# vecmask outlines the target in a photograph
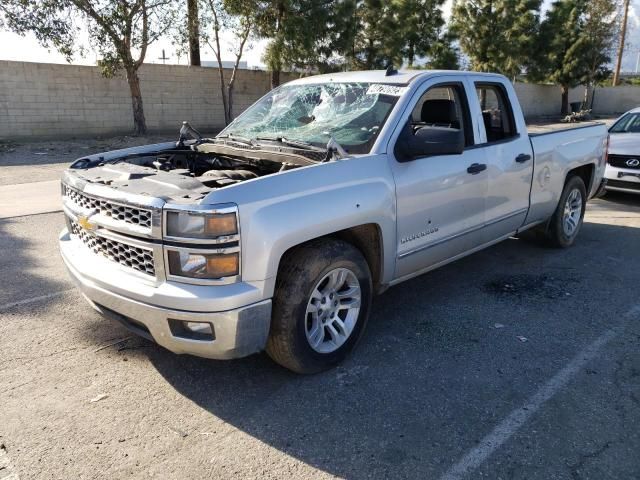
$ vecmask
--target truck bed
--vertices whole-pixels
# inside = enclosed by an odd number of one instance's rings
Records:
[[[605,123],[601,121],[595,120],[593,121],[588,121],[577,123],[564,123],[560,122],[548,123],[539,123],[535,122],[527,125],[527,130],[530,136],[533,137],[548,134],[559,131],[563,131],[584,128]]]

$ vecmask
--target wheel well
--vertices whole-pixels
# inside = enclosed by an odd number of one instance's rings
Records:
[[[567,175],[567,179],[572,176],[576,176],[580,177],[583,181],[585,185],[586,191],[588,197],[592,187],[591,183],[593,178],[594,168],[594,164],[588,164],[569,171]]]
[[[283,254],[283,258],[294,249],[299,247],[304,244],[324,238],[336,238],[348,242],[359,250],[363,255],[370,269],[375,293],[381,291],[382,269],[382,237],[380,229],[377,224],[364,224],[335,232],[316,238],[290,248]]]

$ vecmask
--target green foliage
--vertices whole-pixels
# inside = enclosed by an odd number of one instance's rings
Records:
[[[535,47],[539,23],[540,0],[459,0],[454,6],[452,14],[451,31],[458,37],[461,49],[469,59],[473,70],[489,72],[498,72],[514,79],[527,65]]]
[[[343,43],[344,21],[344,15],[349,15],[350,1],[338,0],[276,0],[262,2],[257,17],[257,29],[261,37],[270,39],[263,59],[270,70],[292,69],[330,71],[334,69],[334,51]]]
[[[552,5],[540,27],[540,34],[536,60],[530,71],[530,77],[536,80],[543,80],[570,88],[578,85],[586,74],[586,65],[581,54],[582,45],[581,34],[581,18],[584,13],[585,2],[581,0],[556,0]]]
[[[362,69],[385,68],[390,64],[412,66],[420,59],[433,57],[438,63],[453,66],[457,65],[456,52],[440,33],[444,25],[441,9],[444,0],[276,0],[269,2],[261,2],[257,22],[259,35],[270,40],[263,59],[270,70],[293,68],[298,70],[327,72],[345,69]]]
[[[347,66],[353,69],[361,69],[384,68],[390,64],[400,66],[405,63],[411,68],[418,59],[434,54],[434,50],[438,50],[439,33],[444,25],[441,8],[445,0],[359,0],[354,2],[353,15],[347,35],[350,45],[344,50]],[[435,54],[441,54],[441,49]]]
[[[589,89],[609,76],[610,72],[607,67],[611,55],[616,34],[616,23],[615,19],[616,3],[609,0],[555,0],[541,24],[537,53],[529,73],[530,79],[559,84],[562,89],[562,113],[568,112],[568,89],[583,84],[585,85],[585,102],[589,101]]]
[[[429,55],[429,59],[426,65],[429,69],[453,70],[457,70],[460,68],[459,61],[459,51],[453,44],[453,40],[452,35],[446,34],[439,37],[437,41],[432,46]]]
[[[40,43],[47,48],[56,48],[69,62],[72,58],[74,53],[75,38],[79,30],[68,10],[69,3],[65,0],[45,0],[37,1],[15,0],[1,0],[0,5],[0,29],[7,29],[23,35],[31,31]]]
[[[439,34],[445,23],[441,11],[443,0],[397,0],[391,5],[396,11],[396,19],[395,24],[397,28],[395,34],[402,46],[402,57],[411,68],[417,58],[435,54],[434,45],[440,60],[443,52],[442,47],[446,45],[443,39],[439,38]]]

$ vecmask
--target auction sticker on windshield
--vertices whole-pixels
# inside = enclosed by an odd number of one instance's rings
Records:
[[[368,95],[374,95],[379,94],[393,96],[402,96],[407,90],[407,86],[401,86],[382,84],[371,84],[366,93]]]

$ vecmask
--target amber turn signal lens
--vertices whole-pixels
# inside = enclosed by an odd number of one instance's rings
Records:
[[[205,232],[206,236],[212,236],[212,237],[224,235],[232,235],[237,233],[237,225],[235,213],[230,213],[226,214],[218,214],[205,217]]]
[[[234,276],[239,274],[239,253],[221,254],[210,254],[192,253],[185,251],[168,250],[169,271],[171,275],[200,279],[215,279]]]
[[[213,255],[207,256],[206,261],[206,266],[207,276],[211,278],[217,278],[238,275],[238,253],[231,253],[233,254]]]

